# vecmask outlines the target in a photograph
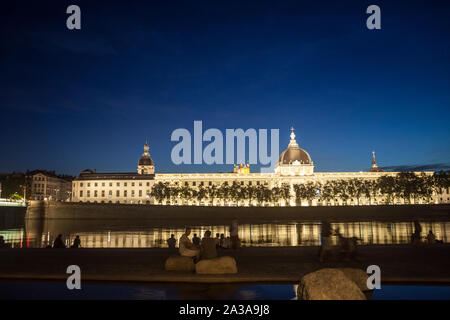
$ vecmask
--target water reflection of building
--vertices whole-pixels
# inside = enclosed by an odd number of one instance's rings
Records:
[[[113,227],[103,230],[99,230],[93,225],[84,225],[79,222],[74,226],[73,221],[63,221],[57,221],[26,224],[25,228],[7,229],[0,232],[8,242],[12,243],[16,247],[22,246],[39,247],[45,247],[52,244],[57,234],[62,233],[66,239],[66,245],[71,244],[76,235],[80,236],[83,247],[90,248],[98,247],[113,248],[162,247],[167,247],[166,241],[173,233],[178,240],[184,232],[184,227],[165,227],[143,226],[137,230],[135,226],[118,230]],[[243,246],[316,246],[320,244],[320,222],[304,222],[306,223],[276,224],[242,224],[239,228],[239,235]],[[361,238],[363,244],[396,244],[409,243],[414,227],[412,222],[340,222],[331,224],[333,229],[339,228],[343,236]],[[421,222],[423,230],[423,237],[431,229],[437,238],[447,243],[450,238],[450,222]],[[214,237],[216,233],[228,235],[228,225],[217,225],[213,226],[192,226],[192,233],[202,237],[206,230],[211,230]],[[334,236],[333,241],[337,245],[337,240]]]
[[[372,167],[368,172],[314,172],[314,164],[308,152],[298,146],[293,129],[292,130],[288,147],[280,154],[279,159],[273,173],[251,173],[248,165],[234,168],[233,172],[227,173],[177,173],[171,174],[155,173],[155,165],[150,156],[148,142],[144,147],[144,152],[138,163],[137,172],[123,173],[98,173],[94,170],[83,170],[73,182],[72,202],[113,203],[142,204],[158,203],[165,205],[180,205],[239,206],[260,205],[266,206],[325,205],[376,205],[385,203],[385,196],[380,194],[369,197],[361,195],[359,199],[351,198],[346,200],[338,198],[325,200],[321,198],[319,193],[313,200],[303,200],[298,204],[295,198],[294,185],[311,183],[319,183],[324,184],[330,181],[357,179],[368,181],[373,181],[384,175],[395,175],[395,172],[384,172],[378,167],[373,152]],[[244,186],[257,186],[262,185],[272,188],[287,184],[290,189],[290,199],[281,199],[276,202],[269,201],[247,200],[220,199],[216,197],[209,198],[207,193],[203,199],[175,197],[157,202],[151,195],[152,188],[159,182],[168,184],[173,187],[187,187],[198,190],[202,187],[206,188],[226,185],[230,186],[234,183]],[[432,198],[435,203],[450,203],[450,197],[448,188]],[[397,199],[393,201],[398,204],[404,203],[404,199]],[[415,199],[415,203],[425,203],[423,199]],[[434,172],[426,172],[428,176]]]

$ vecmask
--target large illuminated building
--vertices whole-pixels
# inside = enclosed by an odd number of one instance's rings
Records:
[[[331,181],[357,179],[373,181],[384,175],[393,176],[398,172],[384,172],[378,167],[373,152],[372,167],[368,172],[314,172],[314,164],[310,155],[297,144],[292,128],[289,145],[280,155],[273,173],[251,173],[248,165],[235,166],[233,171],[229,173],[155,173],[155,165],[150,156],[148,142],[144,147],[144,152],[138,162],[137,172],[119,173],[98,173],[94,170],[85,170],[80,173],[73,182],[72,202],[139,204],[188,205],[223,206],[278,206],[359,205],[374,205],[386,203],[385,195],[380,194],[369,197],[362,195],[358,198],[342,199],[338,198],[323,200],[319,191],[317,196],[310,200],[296,201],[294,186],[301,184],[316,183],[325,184]],[[206,197],[200,200],[193,197],[175,197],[158,201],[152,195],[152,187],[161,182],[170,186],[180,188],[186,186],[197,190],[201,188],[217,188],[224,184],[231,185],[236,183],[242,186],[265,186],[270,189],[288,184],[290,188],[290,199],[281,199],[275,202],[266,201],[262,203],[255,199],[240,200],[222,199],[218,197],[210,198]],[[427,202],[440,203],[450,203],[450,197],[448,188],[443,190],[441,194],[436,194]],[[395,199],[394,203],[398,204],[405,203],[403,199]],[[423,199],[417,199],[412,203],[425,203]],[[425,172],[427,176],[434,172]]]

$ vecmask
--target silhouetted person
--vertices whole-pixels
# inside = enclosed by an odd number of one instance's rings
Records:
[[[343,253],[346,258],[346,259],[355,258],[356,254],[357,242],[359,241],[357,240],[362,241],[362,239],[355,237],[345,237],[340,233],[340,229],[338,227],[335,231],[335,234],[338,238],[339,249],[339,253]]]
[[[71,248],[77,248],[81,247],[81,241],[79,237],[79,236],[78,234],[74,240],[73,245],[72,244]]]
[[[59,234],[55,240],[53,244],[53,248],[66,248],[66,247],[62,239],[62,234]]]
[[[176,243],[177,240],[175,239],[174,234],[171,234],[171,237],[168,239],[167,240],[168,247],[172,249],[175,249]]]
[[[238,220],[234,218],[230,226],[230,234],[231,248],[235,250],[239,248],[240,246],[240,241],[238,235]]]
[[[4,237],[2,236],[0,236],[0,248],[10,248],[11,246],[11,244],[7,243],[4,241]]]
[[[422,228],[418,220],[415,220],[414,223],[414,229],[415,231],[413,232],[419,235],[421,235],[422,229]]]
[[[429,232],[426,238],[428,243],[428,244],[432,244],[436,243],[436,238],[432,231],[433,230],[429,230]]]
[[[232,248],[231,247],[231,240],[229,236],[227,236],[223,241],[222,247],[226,249]]]
[[[419,244],[421,241],[421,236],[422,228],[418,220],[415,220],[414,223],[414,232],[412,235],[411,239],[413,244]]]
[[[319,250],[319,258],[320,262],[324,262],[324,257],[326,253],[331,251],[332,250],[331,237],[332,232],[331,225],[328,219],[321,222],[321,246]]]
[[[219,233],[216,233],[215,242],[216,240],[216,247],[219,248],[220,246],[220,237]]]
[[[193,237],[192,241],[194,245],[195,245],[199,246],[200,244],[201,239],[198,237],[197,238],[197,234],[194,234]]]
[[[212,238],[211,237],[211,230],[210,232],[209,230],[205,232],[204,237],[201,241],[201,259],[211,259],[217,257],[216,239]]]
[[[224,234],[220,234],[219,245],[219,247],[223,248],[225,243],[225,238]]]

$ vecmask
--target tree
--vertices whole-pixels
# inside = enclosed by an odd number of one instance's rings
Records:
[[[306,188],[304,184],[296,184],[294,185],[294,189],[296,205],[300,206],[302,201],[302,200],[306,198]]]
[[[401,193],[401,189],[396,178],[392,176],[382,176],[377,179],[376,189],[378,189],[382,195],[386,195],[386,202],[389,203],[393,201],[394,201],[396,195],[402,194]]]
[[[200,204],[202,200],[206,198],[208,193],[206,189],[202,186],[200,186],[196,192],[196,198],[199,202]]]
[[[8,197],[12,200],[21,200],[24,198],[17,193],[15,193],[9,196],[11,197]]]
[[[271,191],[269,197],[268,197],[270,202],[271,201],[277,205],[281,197],[281,188],[279,187],[274,187],[269,191]]]
[[[298,184],[294,185],[294,189],[296,202],[297,205],[301,205],[302,200],[307,200],[310,205],[312,201],[312,200],[317,197],[318,191],[319,190],[321,185],[311,182],[309,182],[305,184]]]
[[[439,171],[440,172],[435,172],[433,176],[433,190],[437,193],[442,193],[442,189],[446,189],[450,187],[450,174],[449,172]]]
[[[194,190],[189,187],[190,186],[182,186],[180,189],[180,193],[179,193],[181,198],[186,201],[187,200],[192,199],[193,193]]]
[[[328,182],[324,182],[326,183],[322,185],[320,189],[321,194],[321,198],[326,202],[328,203],[330,200],[334,198],[332,185]]]
[[[251,185],[247,186],[247,187],[245,191],[246,193],[246,198],[248,199],[250,207],[251,206],[252,206],[253,199],[257,196],[257,188],[255,186]]]
[[[360,189],[361,195],[363,195],[369,200],[369,204],[373,203],[372,202],[371,200],[373,196],[374,200],[376,197],[377,189],[377,185],[376,181],[364,180],[361,183]]]
[[[209,186],[207,190],[207,196],[211,201],[213,204],[215,199],[218,195],[218,191],[216,186],[214,185],[210,186]]]
[[[291,196],[290,191],[290,185],[287,183],[282,183],[280,190],[280,198],[284,200],[286,205],[289,206],[290,206],[290,200]]]
[[[337,193],[338,197],[342,199],[343,200],[345,205],[347,205],[347,202],[350,197],[349,192],[349,182],[346,180],[338,180],[337,182],[336,180],[336,185]]]
[[[158,203],[162,203],[162,202],[165,198],[165,192],[166,186],[164,183],[160,182],[153,186],[151,193],[150,193],[152,197],[154,197],[157,202]]]

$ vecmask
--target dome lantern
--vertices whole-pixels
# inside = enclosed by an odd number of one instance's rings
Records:
[[[290,140],[287,148],[280,154],[279,158],[278,165],[275,171],[283,175],[309,175],[313,174],[313,169],[314,167],[313,162],[309,154],[304,149],[300,148],[295,138],[296,138],[293,127],[291,127]]]
[[[154,163],[150,156],[149,149],[149,145],[147,140],[144,146],[144,152],[138,162],[138,166],[137,170],[139,174],[153,174],[154,172]]]

